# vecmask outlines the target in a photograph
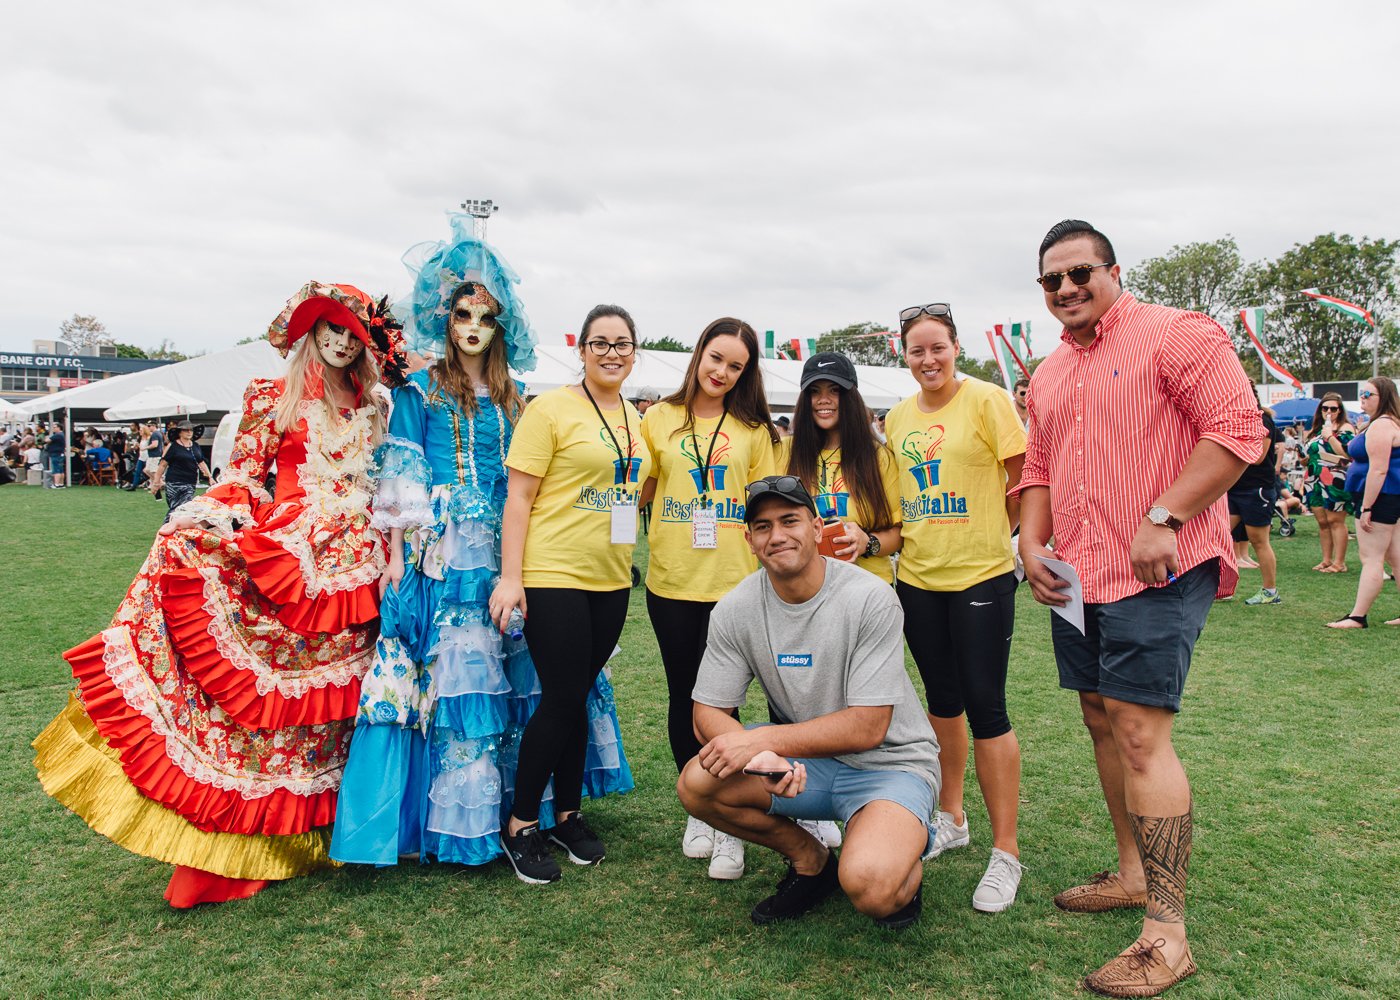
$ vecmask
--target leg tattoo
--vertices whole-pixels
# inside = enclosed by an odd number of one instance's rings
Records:
[[[1129,814],[1132,830],[1143,864],[1147,885],[1146,918],[1166,923],[1184,923],[1184,894],[1192,842],[1192,812],[1172,817],[1151,817]]]

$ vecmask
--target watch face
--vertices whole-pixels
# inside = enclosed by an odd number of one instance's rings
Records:
[[[1170,515],[1166,508],[1159,506],[1152,506],[1147,513],[1148,519],[1154,524],[1161,526],[1165,526],[1168,522]]]

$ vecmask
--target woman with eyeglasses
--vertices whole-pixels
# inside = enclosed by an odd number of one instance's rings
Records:
[[[527,406],[517,426],[505,462],[510,473],[502,527],[501,576],[489,600],[490,614],[502,632],[508,631],[514,610],[524,616],[524,636],[540,682],[541,698],[520,740],[513,807],[501,837],[506,856],[522,882],[545,885],[562,877],[545,838],[563,848],[574,865],[591,865],[603,860],[605,847],[580,813],[590,724],[586,700],[621,635],[628,607],[640,485],[651,475],[651,459],[641,432],[641,416],[620,391],[635,362],[636,330],[629,313],[617,305],[598,305],[588,313],[578,340],[583,372],[581,382],[541,394]],[[549,815],[541,808],[551,777],[553,795]],[[616,765],[628,776],[624,759]]]
[[[962,807],[970,725],[977,778],[989,813],[993,846],[989,865],[972,898],[975,910],[1000,913],[1014,903],[1021,873],[1017,835],[1021,750],[1007,714],[1005,690],[1014,617],[1015,575],[1010,533],[1019,523],[1019,501],[1007,495],[1020,481],[1027,436],[1005,390],[979,380],[958,378],[959,341],[949,305],[937,303],[902,310],[900,333],[906,364],[919,390],[887,412],[887,438],[899,465],[902,526],[896,590],[905,611],[905,636],[926,688],[930,720],[938,736],[943,780],[931,856],[970,844],[969,824]]]
[[[653,503],[646,585],[647,610],[657,638],[668,686],[668,737],[678,773],[701,749],[693,730],[691,694],[705,649],[710,613],[716,602],[758,567],[744,537],[744,486],[774,471],[777,434],[771,420],[758,361],[760,355],[756,333],[747,322],[727,316],[710,323],[698,337],[681,388],[649,408],[641,433],[654,464],[642,492],[642,504]],[[687,857],[710,859],[709,876],[718,879],[738,879],[744,872],[743,842],[689,816],[681,845]]]
[[[1349,421],[1340,396],[1332,391],[1323,395],[1306,438],[1306,475],[1304,483],[1305,503],[1316,519],[1321,547],[1322,559],[1312,570],[1326,573],[1347,572],[1346,557],[1348,543],[1347,516],[1352,500],[1344,487],[1344,477],[1336,468],[1337,462],[1346,457],[1347,447],[1356,433]]]
[[[1360,394],[1360,405],[1370,419],[1365,431],[1351,440],[1347,451],[1353,461],[1346,484],[1360,498],[1356,521],[1358,546],[1362,564],[1356,599],[1351,614],[1328,624],[1332,629],[1368,628],[1367,615],[1383,584],[1384,564],[1389,563],[1393,571],[1400,570],[1400,459],[1400,399],[1394,381],[1386,377],[1370,379]],[[1389,626],[1400,626],[1400,616],[1384,622]]]

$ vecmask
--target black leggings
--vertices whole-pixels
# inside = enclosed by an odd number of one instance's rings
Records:
[[[580,808],[588,729],[586,702],[589,692],[616,645],[625,624],[630,589],[600,592],[561,588],[525,588],[528,611],[524,634],[541,686],[541,699],[521,738],[512,815],[528,823],[538,820],[540,802],[552,774],[554,779],[554,809],[556,814]]]
[[[690,759],[698,754],[700,745],[694,734],[692,698],[700,664],[706,648],[709,619],[715,603],[680,600],[661,597],[648,590],[646,594],[647,609],[657,640],[664,667],[669,694],[668,723],[669,740],[678,773]]]
[[[904,634],[925,686],[930,715],[940,718],[955,718],[966,712],[974,739],[993,739],[1012,730],[1007,712],[1005,691],[1014,618],[1015,575],[1009,572],[960,591],[954,592],[927,591],[899,581],[896,590],[905,613]]]

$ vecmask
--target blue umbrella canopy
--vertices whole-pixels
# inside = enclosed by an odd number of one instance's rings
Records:
[[[1320,402],[1318,398],[1296,398],[1285,400],[1268,408],[1273,412],[1276,423],[1281,424],[1311,423]],[[1354,422],[1360,414],[1353,411],[1348,411],[1349,418]]]

